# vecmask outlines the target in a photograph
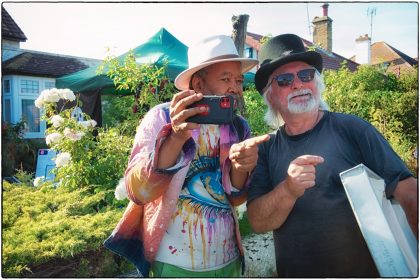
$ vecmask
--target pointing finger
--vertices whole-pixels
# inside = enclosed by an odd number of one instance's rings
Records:
[[[324,158],[320,157],[322,156],[310,155],[304,155],[300,156],[291,162],[298,165],[312,165],[316,166],[316,165],[324,162]]]
[[[246,147],[252,147],[267,141],[271,138],[270,137],[268,134],[265,134],[265,135],[253,137],[253,138],[246,139],[244,142]]]

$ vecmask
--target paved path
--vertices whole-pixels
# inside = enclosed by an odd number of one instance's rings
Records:
[[[275,256],[273,238],[272,231],[264,234],[251,234],[247,236],[242,240],[245,253],[245,270],[244,277],[276,277]]]

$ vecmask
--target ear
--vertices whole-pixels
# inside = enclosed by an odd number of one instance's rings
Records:
[[[202,78],[198,75],[193,75],[191,82],[192,88],[193,90],[197,92],[201,92],[203,88],[203,83]]]
[[[265,93],[266,95],[266,97],[269,103],[272,104],[272,100],[273,102],[272,98],[273,94],[272,93],[272,89],[271,89]],[[271,88],[271,85],[270,86]]]

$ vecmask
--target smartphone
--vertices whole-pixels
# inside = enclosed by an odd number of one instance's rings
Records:
[[[220,96],[210,95],[212,96],[205,96],[200,100],[188,106],[188,108],[201,107],[206,107],[208,111],[192,116],[185,121],[192,122],[200,124],[228,124],[233,122],[234,114],[235,100],[232,96],[228,95]]]

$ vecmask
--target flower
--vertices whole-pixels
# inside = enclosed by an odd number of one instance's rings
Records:
[[[53,133],[52,133],[46,136],[46,140],[45,140],[47,145],[50,145],[55,143],[59,141],[63,138],[63,135],[59,133],[55,132]]]
[[[64,123],[64,119],[59,115],[55,115],[51,117],[51,121],[54,127],[59,127]]]
[[[45,102],[43,93],[43,91],[37,99],[36,99],[34,103],[37,108],[42,108],[44,106]]]
[[[43,90],[45,91],[41,92],[41,95],[44,95],[43,98],[45,102],[58,102],[61,98],[59,90],[55,89],[57,88],[53,88],[49,90]]]
[[[66,127],[63,132],[66,137],[73,141],[77,141],[81,139],[85,134],[84,132],[79,131],[79,132],[73,129],[68,128]]]
[[[239,221],[240,220],[242,219],[244,214],[247,210],[246,203],[244,203],[236,207],[238,216]]]
[[[35,101],[35,106],[39,108],[42,108],[45,104],[46,103],[53,103],[57,102],[61,99],[65,99],[70,101],[74,101],[76,98],[75,94],[69,89],[59,89],[54,88],[50,89],[47,89],[42,91],[40,95]]]
[[[114,193],[117,200],[122,200],[126,198],[128,198],[127,191],[126,193],[125,181],[124,177],[120,179]]]
[[[44,180],[44,176],[40,176],[42,177],[36,177],[33,182],[34,187],[37,187],[41,185]]]
[[[62,152],[64,153],[61,153],[56,156],[55,163],[57,167],[61,167],[66,165],[71,161],[71,157],[70,153],[66,152]]]
[[[84,128],[95,127],[97,124],[98,123],[94,120],[89,120],[85,121],[81,121],[79,122]]]
[[[66,88],[67,89],[60,89],[58,90],[61,97],[65,99],[70,101],[74,101],[76,98],[75,94],[71,90]]]

